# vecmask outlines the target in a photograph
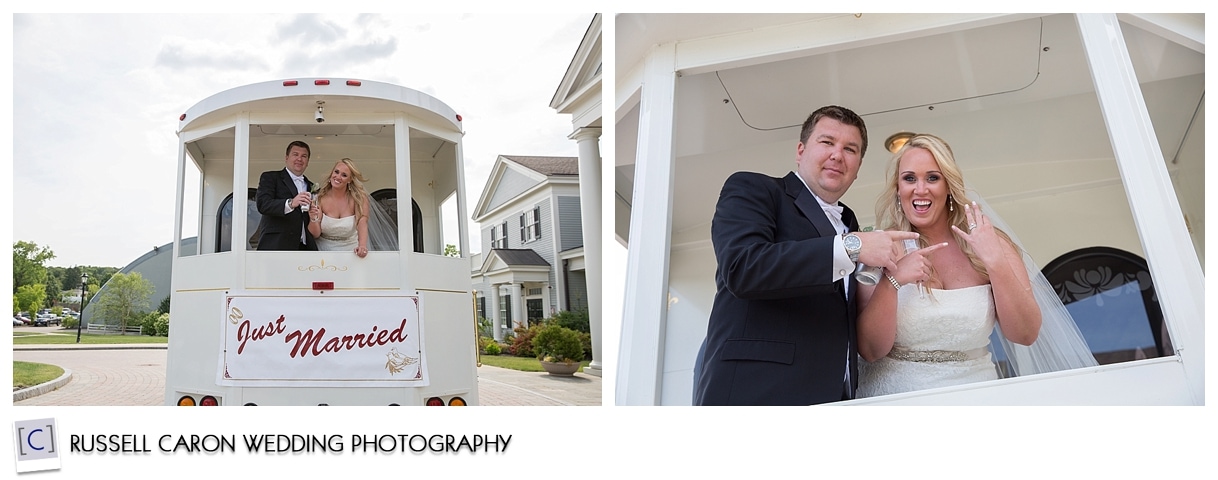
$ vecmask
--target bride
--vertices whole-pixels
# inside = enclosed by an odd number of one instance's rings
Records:
[[[995,379],[999,377],[991,359],[989,336],[995,325],[1008,343],[1004,343],[1013,363],[1027,357],[1028,352],[1053,358],[1046,364],[1014,366],[1020,375],[1096,364],[1065,309],[1021,248],[966,196],[963,177],[946,142],[934,135],[920,134],[910,139],[893,157],[888,185],[877,204],[877,226],[883,230],[918,231],[920,248],[899,259],[895,271],[884,271],[885,278],[873,287],[860,286],[860,312],[858,320],[859,353],[865,361],[860,368],[859,397],[883,395]]]
[[[329,181],[320,188],[310,213],[309,233],[316,238],[318,249],[322,251],[353,251],[359,258],[364,258],[368,251],[370,198],[363,187],[364,178],[349,158],[343,158],[335,164],[329,177]]]

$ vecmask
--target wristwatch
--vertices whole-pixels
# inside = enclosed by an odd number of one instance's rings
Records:
[[[843,236],[843,241],[847,254],[852,262],[858,262],[862,244],[861,239],[854,233],[848,233]]]

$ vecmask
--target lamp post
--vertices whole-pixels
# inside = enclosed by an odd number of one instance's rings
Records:
[[[86,293],[88,276],[87,273],[82,273],[81,280],[81,290],[80,311],[78,317],[78,332],[76,343],[79,344],[81,337],[81,329],[84,317],[83,313],[85,306],[85,297]]]

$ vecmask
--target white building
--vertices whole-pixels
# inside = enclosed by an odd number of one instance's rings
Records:
[[[1104,341],[1083,332],[1102,364],[1094,368],[855,401],[948,404],[1204,404],[1204,14],[688,14],[621,14],[616,17],[615,166],[616,238],[628,247],[616,394],[617,404],[690,404],[694,358],[705,334],[715,290],[716,263],[710,240],[710,224],[721,185],[732,172],[746,170],[781,176],[793,169],[800,124],[818,106],[846,105],[864,117],[870,141],[858,178],[842,201],[854,209],[862,226],[871,225],[889,154],[884,149],[885,138],[902,131],[933,133],[950,142],[966,179],[1007,221],[1041,268],[1051,267],[1085,291],[1070,300],[1108,309],[1094,319],[1123,323],[1100,326],[1100,332],[1140,330],[1140,340],[1095,352]]]
[[[529,325],[560,311],[588,311],[589,307],[580,204],[578,159],[574,157],[534,157],[501,155],[496,160],[487,183],[473,212],[473,219],[480,224],[481,244],[489,247],[486,252],[473,257],[472,281],[477,292],[479,316],[492,320],[496,339],[502,340],[504,331]]]

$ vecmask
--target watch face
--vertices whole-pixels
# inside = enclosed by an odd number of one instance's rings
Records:
[[[861,248],[861,241],[856,235],[850,234],[844,237],[844,245],[847,250],[857,250]]]

